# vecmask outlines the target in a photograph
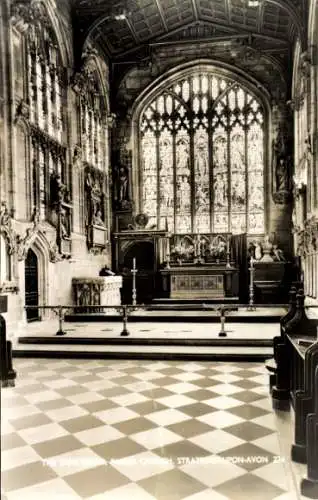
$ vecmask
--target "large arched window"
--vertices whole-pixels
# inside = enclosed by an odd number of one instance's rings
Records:
[[[67,164],[67,150],[66,146],[68,138],[67,123],[67,100],[66,69],[63,64],[55,33],[46,16],[45,7],[41,4],[39,8],[39,13],[46,22],[41,22],[41,17],[29,26],[26,39],[27,57],[27,78],[28,98],[30,106],[30,113],[29,120],[31,135],[32,186],[32,206],[37,209],[42,219],[49,219],[50,209],[50,178],[57,174],[67,189],[69,200],[71,196],[71,173]]]
[[[248,90],[230,78],[206,73],[193,73],[193,75],[176,81],[154,98],[141,113],[140,122],[141,181],[142,191],[142,211],[148,215],[151,223],[162,229],[168,226],[169,230],[175,233],[194,232],[198,233],[223,232],[258,234],[264,233],[264,110],[261,102]]]

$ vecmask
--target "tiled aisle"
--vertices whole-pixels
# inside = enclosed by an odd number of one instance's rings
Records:
[[[268,390],[268,380],[263,363],[181,362],[59,360],[36,360],[14,359],[14,366],[18,373],[16,387],[2,390],[1,444],[2,448],[2,487],[7,500],[50,499],[135,500],[224,500],[228,499],[287,500],[299,500],[298,485],[299,477],[294,473],[289,460],[290,417],[288,413],[276,414],[272,413]]]

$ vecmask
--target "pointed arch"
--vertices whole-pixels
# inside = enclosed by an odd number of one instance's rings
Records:
[[[44,234],[40,231],[34,232],[27,245],[25,249],[25,257],[30,248],[35,254],[37,258],[38,268],[38,305],[43,306],[48,305],[49,301],[49,281],[48,276],[49,262],[50,252],[49,243],[47,239]],[[47,317],[44,311],[44,314],[41,313],[40,317]],[[25,283],[24,286],[25,289]]]
[[[56,4],[53,0],[46,0],[45,2],[42,0],[40,3],[43,10],[46,15],[51,27],[54,34],[55,40],[58,46],[62,61],[62,65],[65,67],[70,67],[73,65],[72,46],[70,34],[66,34],[64,30]],[[31,4],[30,7],[34,6],[35,8],[39,8],[39,0],[31,0]]]
[[[255,80],[249,79],[240,72],[227,65],[221,67],[212,61],[201,60],[175,69],[160,77],[145,89],[132,107],[133,161],[133,185],[138,187],[134,194],[137,210],[148,214],[151,223],[162,229],[168,224],[170,231],[179,233],[198,232],[247,232],[251,234],[264,234],[266,222],[266,188],[269,171],[266,167],[268,155],[268,123],[270,115],[269,95]],[[248,182],[253,177],[256,183]],[[173,93],[179,94],[175,99]]]

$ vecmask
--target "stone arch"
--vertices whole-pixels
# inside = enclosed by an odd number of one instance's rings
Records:
[[[157,78],[143,90],[132,106],[128,116],[132,117],[131,122],[130,141],[131,149],[134,153],[132,156],[132,180],[131,185],[135,187],[135,191],[131,194],[136,204],[136,213],[140,212],[140,199],[141,199],[139,170],[140,170],[140,152],[139,135],[140,118],[145,107],[166,87],[175,81],[191,74],[195,71],[211,73],[215,72],[218,75],[231,78],[251,92],[261,103],[263,107],[265,115],[266,125],[265,137],[266,143],[264,150],[265,156],[265,168],[264,172],[265,176],[264,182],[266,187],[265,196],[265,214],[268,214],[268,209],[269,203],[267,197],[270,189],[271,177],[270,161],[271,155],[269,146],[271,142],[270,137],[271,110],[270,103],[270,95],[263,85],[254,78],[248,76],[241,70],[231,65],[219,61],[204,59],[177,66]],[[265,222],[267,218],[265,215]]]
[[[49,246],[48,240],[42,232],[39,231],[34,234],[32,238],[29,242],[25,249],[25,257],[30,248],[35,254],[37,258],[38,264],[38,280],[39,306],[49,305],[49,278],[48,274],[49,270],[49,260],[50,255]],[[43,310],[40,315],[43,319],[49,317],[49,313],[47,311]]]
[[[41,4],[45,10],[55,35],[58,45],[62,61],[64,67],[68,67],[72,65],[73,58],[72,55],[72,47],[70,43],[70,38],[65,32],[60,21],[58,11],[54,1],[52,0],[46,0],[45,2],[41,1]],[[39,4],[38,0],[32,0],[31,5]]]
[[[106,80],[103,74],[103,70],[101,61],[97,54],[94,54],[93,49],[91,54],[88,48],[88,54],[83,53],[83,63],[82,70],[84,73],[93,74],[96,82],[103,98],[104,105],[106,113],[108,114],[110,109],[109,96],[109,91],[106,84]]]

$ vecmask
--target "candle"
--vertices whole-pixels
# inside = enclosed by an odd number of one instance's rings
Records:
[[[134,256],[133,261],[133,268],[135,271],[136,267],[136,259]]]

